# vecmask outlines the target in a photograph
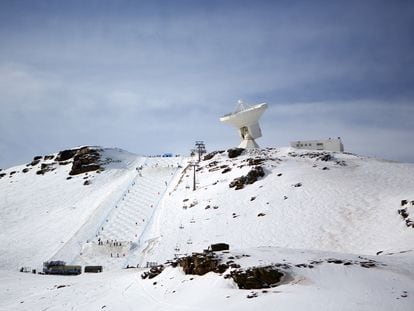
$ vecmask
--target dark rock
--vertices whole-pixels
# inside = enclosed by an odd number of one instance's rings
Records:
[[[307,268],[310,266],[306,264],[296,264],[295,267],[302,268]]]
[[[295,187],[301,187],[302,185],[302,183],[297,183],[291,186]]]
[[[217,154],[225,152],[222,150],[220,151],[216,151],[206,154],[203,158],[204,161],[212,159],[212,158]]]
[[[331,154],[324,154],[320,156],[316,159],[318,160],[323,161],[329,161],[333,159],[331,158],[333,158]]]
[[[264,213],[260,213],[256,216],[258,217],[262,217],[266,215]]]
[[[15,171],[11,171],[9,174],[10,176],[15,174],[17,172]]]
[[[258,297],[258,293],[256,292],[251,292],[250,294],[246,296],[248,299],[254,298]]]
[[[214,167],[212,168],[211,168],[207,171],[211,172],[214,172],[220,170],[220,168],[218,167]]]
[[[147,279],[145,278],[151,279],[159,275],[165,268],[163,265],[159,265],[157,266],[151,267],[149,271],[144,272],[141,276],[142,279]]]
[[[229,149],[227,150],[228,154],[228,157],[231,158],[235,158],[242,154],[242,152],[245,150],[242,148],[231,148],[233,149]]]
[[[408,202],[408,200],[401,200],[401,206],[405,206]]]
[[[216,244],[212,244],[209,246],[209,250],[214,252],[217,251],[224,251],[229,250],[229,244],[223,243],[214,243]]]
[[[53,155],[46,155],[44,158],[44,160],[50,160],[54,159],[55,156]]]
[[[35,160],[33,161],[40,160],[44,157],[40,156],[36,156],[32,159]]]
[[[227,264],[219,264],[217,267],[215,272],[218,272],[220,274],[224,273],[229,267]]]
[[[28,168],[24,168],[22,171],[24,173],[26,173],[30,170]]]
[[[229,185],[230,188],[235,188],[235,190],[243,189],[244,185],[251,184],[252,184],[257,181],[259,177],[263,177],[265,174],[263,168],[260,166],[256,166],[250,170],[246,176],[243,176],[235,178]]]
[[[88,180],[84,180],[86,181],[82,184],[84,185],[87,186],[85,185],[90,185],[91,183],[92,182]]]
[[[360,262],[360,266],[365,268],[369,268],[376,267],[376,264],[372,262]]]
[[[226,173],[231,171],[231,168],[230,167],[226,167],[222,172],[222,174]]]
[[[279,177],[283,175],[282,173],[278,173],[277,176]]]
[[[322,170],[329,170],[329,168],[327,167],[323,167]]]
[[[251,166],[261,165],[264,161],[265,163],[265,159],[261,158],[249,158],[248,160],[247,158],[248,165]]]
[[[250,170],[246,176],[246,184],[252,184],[257,181],[259,177],[264,177],[265,174],[263,168],[260,166],[256,166]]]
[[[235,270],[230,272],[230,275],[234,281],[240,289],[257,289],[268,288],[277,286],[285,275],[285,273],[273,266],[265,266],[263,267],[254,267],[246,269],[241,269]]]
[[[398,212],[404,220],[405,219],[409,216],[409,215],[406,209],[402,209],[398,210]]]
[[[250,201],[254,201],[256,198],[257,197],[252,197],[251,196]]]
[[[67,149],[69,150],[64,150],[59,152],[56,158],[56,161],[66,161],[74,157],[77,152],[80,149]]]
[[[48,172],[51,171],[55,170],[54,163],[42,163],[39,171],[36,172],[36,174],[41,175],[43,175]]]
[[[0,178],[4,178],[2,177],[6,176],[6,173],[0,173]]]
[[[245,183],[246,183],[246,177],[244,176],[240,176],[242,177],[235,178],[231,183],[230,181],[229,187],[231,188],[235,187],[236,190],[242,189],[243,188]]]
[[[340,161],[336,161],[335,164],[341,166],[347,166],[346,162],[342,160]]]
[[[31,166],[35,166],[40,163],[40,161],[38,158],[37,160],[33,160],[30,164]]]

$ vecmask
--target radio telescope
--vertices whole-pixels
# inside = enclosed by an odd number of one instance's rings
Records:
[[[220,119],[221,122],[230,124],[238,129],[240,136],[242,140],[239,147],[246,149],[259,148],[258,144],[254,140],[262,136],[261,130],[258,121],[268,105],[265,103],[263,103],[251,106],[239,100],[237,108],[235,112],[224,115]]]

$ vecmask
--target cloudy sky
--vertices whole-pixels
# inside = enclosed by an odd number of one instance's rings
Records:
[[[208,150],[231,147],[240,143],[236,131],[218,120],[220,116],[234,110],[238,99],[251,103],[267,102],[269,106],[261,121],[264,136],[257,141],[262,146],[287,146],[289,141],[342,136],[346,151],[398,161],[414,162],[414,5],[412,1],[257,1],[230,0],[214,1],[130,1],[114,0],[78,1],[0,0],[0,167],[5,168],[16,164],[27,163],[32,157],[80,145],[98,145],[121,148],[140,154],[156,154],[166,152],[187,154],[197,140],[204,140]]]

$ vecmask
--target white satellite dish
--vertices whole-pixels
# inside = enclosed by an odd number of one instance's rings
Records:
[[[262,136],[261,130],[258,121],[268,105],[265,103],[258,104],[253,106],[248,105],[240,100],[239,99],[237,108],[235,112],[227,114],[220,118],[221,122],[230,124],[237,128],[242,139],[239,147],[244,149],[259,148],[258,144],[254,140]]]

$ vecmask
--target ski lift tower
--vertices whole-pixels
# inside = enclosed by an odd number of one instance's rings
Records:
[[[267,108],[268,104],[263,103],[251,106],[240,100],[239,99],[237,107],[235,112],[224,115],[220,119],[221,122],[230,124],[238,129],[240,136],[242,140],[239,147],[246,149],[259,148],[259,147],[255,140],[256,139],[262,136],[262,135],[258,120],[262,115]]]

